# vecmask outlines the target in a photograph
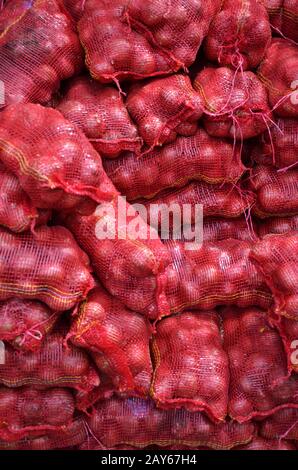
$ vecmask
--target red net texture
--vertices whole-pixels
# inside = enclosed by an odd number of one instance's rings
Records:
[[[148,395],[151,381],[152,369],[149,347],[149,342],[152,331],[151,325],[145,317],[129,310],[120,302],[102,289],[101,287],[96,287],[89,295],[86,301],[81,304],[78,313],[67,337],[77,346],[91,351],[92,356],[99,370],[108,377],[111,383],[111,388],[119,392],[125,392],[138,393],[142,395]]]
[[[6,300],[13,296],[19,298],[39,300],[46,303],[51,309],[61,311],[70,309],[79,301],[84,298],[94,284],[90,271],[88,256],[79,248],[70,232],[63,227],[44,227],[36,228],[35,233],[13,234],[0,228],[0,257],[2,261],[0,272],[0,301]]]
[[[252,423],[241,424],[233,422],[227,422],[220,424],[213,424],[202,412],[190,412],[183,409],[163,410],[155,407],[153,401],[136,398],[122,399],[113,398],[98,403],[93,414],[88,420],[91,429],[96,438],[107,448],[123,444],[135,447],[145,447],[149,445],[157,445],[163,447],[178,445],[183,445],[191,447],[205,446],[217,449],[227,450],[238,444],[249,442],[254,432],[254,427]]]
[[[79,244],[89,255],[96,274],[106,289],[132,310],[142,313],[152,319],[168,313],[168,306],[164,295],[165,268],[170,262],[167,250],[160,240],[157,233],[144,222],[133,207],[118,198],[116,202],[103,204],[95,209],[83,206],[75,213],[66,218],[65,223],[74,234]]]
[[[231,66],[235,68],[242,67],[243,70],[254,69],[258,66],[264,56],[265,52],[271,41],[271,30],[268,15],[264,6],[257,0],[223,0],[220,12],[218,12],[211,24],[205,43],[204,53],[207,58],[222,65]]]
[[[53,329],[58,318],[58,313],[52,311],[42,302],[12,298],[8,300],[0,303],[0,339],[10,342],[16,348],[26,351],[34,351],[40,349],[47,333]]]
[[[298,437],[298,410],[294,408],[290,408],[281,410],[272,416],[261,423],[261,434],[264,438],[269,439],[286,439],[292,441],[297,445]]]
[[[267,50],[265,57],[258,69],[258,76],[267,89],[271,107],[273,107],[276,115],[281,117],[298,118],[297,93],[297,73],[298,47],[285,39],[274,38],[271,45]]]
[[[265,131],[271,122],[271,114],[269,106],[266,88],[253,72],[244,72],[234,71],[226,67],[215,68],[207,67],[200,72],[196,77],[194,81],[194,87],[201,95],[204,101],[205,114],[203,119],[205,128],[210,135],[218,137],[228,137],[241,140],[250,138],[258,135]]]
[[[241,446],[236,447],[236,448],[232,450],[257,451],[282,451],[280,450],[287,451],[293,451],[297,449],[291,442],[282,440],[274,439],[276,440],[267,439],[257,436],[248,444]]]
[[[298,251],[298,232],[291,232],[285,234],[277,235],[273,234],[265,236],[252,250],[251,256],[260,272],[262,272],[266,277],[267,282],[271,289],[274,295],[275,305],[275,313],[293,319],[298,320],[298,273],[297,269]]]
[[[258,165],[251,170],[250,185],[249,183],[250,189],[256,193],[256,203],[253,208],[253,212],[260,218],[264,218],[274,216],[292,216],[298,214],[298,169],[290,169],[285,172],[281,172],[272,166]]]
[[[78,29],[81,42],[85,51],[86,63],[92,77],[104,83],[115,81],[116,83],[124,79],[139,79],[176,72],[181,67],[178,63],[157,47],[149,43],[145,36],[131,27],[131,22],[124,17],[127,0],[86,0],[84,12],[78,24]]]
[[[102,155],[108,158],[114,158],[120,155],[124,151],[130,151],[139,152],[141,148],[141,140],[138,135],[138,132],[128,113],[124,102],[118,90],[110,86],[104,86],[90,78],[84,76],[73,79],[71,82],[65,94],[58,104],[57,109],[72,123],[77,125],[85,134],[98,152]]]
[[[105,161],[104,165],[107,173],[119,191],[131,201],[140,198],[151,198],[166,188],[182,187],[192,180],[202,180],[209,183],[238,182],[245,169],[240,158],[240,147],[233,148],[233,143],[226,140],[213,138],[207,134],[205,130],[199,129],[194,136],[186,137],[179,137],[172,143],[152,151],[139,157],[131,153],[112,161]]]
[[[265,219],[267,220],[258,221],[257,230],[258,234],[261,238],[268,234],[280,234],[287,233],[293,231],[298,231],[298,215],[291,217],[276,217]]]
[[[37,104],[20,104],[7,107],[0,115],[0,157],[4,165],[18,177],[22,187],[36,206],[41,208],[70,209],[76,205],[84,196],[89,196],[99,202],[110,199],[118,194],[103,169],[101,159],[87,139],[79,129],[63,117],[61,113],[56,110],[44,107]]]
[[[253,417],[267,416],[275,413],[278,409],[295,405],[298,408],[298,380],[297,376],[288,377],[287,360],[282,341],[277,330],[271,327],[266,313],[254,307],[238,311],[237,309],[228,307],[223,310],[224,347],[228,354],[230,371],[229,406],[229,415],[234,419],[240,422],[248,421]]]
[[[5,364],[0,365],[0,383],[8,387],[13,388],[25,386],[29,386],[37,389],[44,389],[56,387],[66,387],[81,390],[89,391],[100,384],[99,377],[86,352],[74,346],[68,346],[64,345],[65,331],[57,329],[56,331],[47,336],[40,350],[35,352],[28,352],[18,351],[6,344],[5,351]]]
[[[23,102],[35,102],[46,103],[51,97],[53,93],[59,86],[61,81],[73,75],[81,69],[83,61],[81,47],[71,21],[55,0],[35,0],[25,7],[18,9],[11,23],[9,22],[0,36],[0,78],[4,84],[5,94],[5,105]]]
[[[187,312],[169,317],[158,322],[152,345],[155,368],[151,391],[152,396],[160,408],[185,408],[190,411],[206,411],[210,418],[216,421],[224,420],[227,413],[229,386],[229,369],[227,356],[223,349],[220,328],[220,319],[215,312]]]
[[[208,218],[204,218],[203,225],[203,238],[204,242],[212,241],[219,241],[231,238],[246,241],[250,241],[254,238],[254,234],[251,230],[247,221],[244,217],[233,219],[229,219],[213,217]]]
[[[32,1],[30,0],[10,0],[6,1],[0,1],[0,33],[2,33],[15,21],[22,15],[31,7]]]
[[[154,79],[146,83],[138,83],[132,87],[128,94],[126,103],[129,112],[137,126],[140,134],[144,141],[150,148],[174,141],[178,135],[189,136],[195,134],[198,128],[197,121],[202,116],[203,110],[203,103],[200,96],[193,88],[189,77],[185,75],[181,75],[177,74],[170,77]]]
[[[29,388],[11,389],[4,387],[0,387],[0,417],[1,421],[0,432],[0,439],[7,441],[17,441],[25,437],[28,438],[40,435],[48,430],[53,431],[58,431],[67,425],[72,421],[75,408],[74,398],[71,392],[66,389],[55,388],[42,391]]]
[[[271,23],[274,31],[294,41],[298,42],[297,22],[298,24],[298,4],[297,0],[262,0],[269,14]]]
[[[86,2],[86,0],[62,0],[62,2],[66,10],[76,22],[80,19],[84,11],[84,7]]]
[[[222,0],[206,0],[203,2],[196,0],[171,0],[167,3],[160,0],[151,0],[145,3],[141,0],[133,0],[128,2],[127,11],[129,22],[146,36],[150,42],[181,66],[186,67],[190,66],[194,61],[204,38],[208,31],[211,21],[218,10]]]
[[[208,310],[220,305],[235,305],[242,307],[257,305],[264,308],[270,307],[272,300],[271,294],[263,276],[249,259],[254,243],[238,240],[229,239],[222,241],[204,243],[202,247],[197,249],[185,249],[185,244],[172,241],[167,244],[173,262],[167,269],[167,281],[166,294],[172,313],[180,312],[189,308]]]

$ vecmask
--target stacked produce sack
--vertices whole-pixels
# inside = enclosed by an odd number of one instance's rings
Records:
[[[0,449],[43,450],[63,448],[81,450],[160,448],[167,449],[262,450],[294,450],[298,448],[298,60],[297,32],[298,2],[254,0],[173,0],[166,2],[158,0],[9,0],[0,3],[0,436]],[[162,224],[162,207],[183,211],[188,204],[190,230],[197,224],[195,207],[203,206],[202,242],[190,245],[187,236],[176,237],[177,223],[170,219],[166,236]]]

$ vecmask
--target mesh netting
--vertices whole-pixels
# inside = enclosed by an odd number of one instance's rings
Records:
[[[194,313],[184,313],[168,317],[158,322],[156,334],[153,338],[153,354],[155,365],[154,375],[151,390],[152,396],[161,408],[178,408],[183,407],[191,411],[206,411],[213,420],[224,420],[227,413],[229,380],[229,372],[227,356],[223,349],[220,331],[220,320],[215,312],[196,312]]]
[[[279,451],[283,450],[286,451],[290,451],[297,450],[295,446],[289,442],[276,439],[275,440],[267,439],[257,436],[248,444],[238,447],[232,450],[257,451]]]
[[[241,65],[244,70],[256,68],[264,57],[265,51],[271,40],[271,30],[268,15],[264,6],[257,0],[225,0],[219,13],[215,16],[208,33],[205,43],[205,54],[208,59],[212,61],[217,61],[223,65],[237,67]]]
[[[33,351],[39,349],[41,346],[46,334],[52,330],[58,317],[57,312],[53,312],[44,304],[40,302],[14,298],[8,300],[0,303],[0,339],[10,342],[13,346],[23,350]]]
[[[84,298],[94,283],[91,275],[88,257],[77,245],[71,233],[63,227],[40,227],[35,230],[34,234],[29,233],[14,235],[0,228],[0,257],[2,262],[0,272],[0,300],[6,300],[13,296],[18,298],[35,299],[45,302],[51,309],[61,311],[72,308],[77,302]]]
[[[298,215],[291,217],[275,217],[267,219],[262,221],[258,221],[257,228],[258,236],[263,237],[268,234],[280,234],[287,233],[293,231],[298,231]]]
[[[59,331],[57,330],[46,337],[41,349],[35,352],[23,352],[15,350],[10,346],[6,344],[5,351],[5,363],[0,365],[0,383],[8,387],[14,388],[24,386],[30,386],[34,388],[45,389],[52,387],[66,387],[88,391],[99,385],[99,377],[86,353],[82,350],[74,346],[66,347],[64,343],[65,331]]]
[[[32,1],[30,0],[10,0],[6,1],[0,1],[0,35],[4,31],[15,21],[31,7]]]
[[[27,388],[11,389],[4,387],[0,387],[0,418],[1,422],[0,431],[0,439],[8,441],[16,441],[25,437],[28,438],[42,434],[47,430],[57,431],[57,432],[72,421],[75,408],[74,398],[69,390],[55,388],[50,390],[40,391]]]
[[[71,76],[80,70],[82,65],[82,54],[80,44],[70,19],[64,14],[56,0],[35,0],[26,4],[26,6],[17,10],[18,17],[10,24],[8,23],[6,28],[0,36],[0,78],[4,84],[5,92],[5,105],[27,101],[46,103],[51,97],[53,92],[59,87],[60,81]]]
[[[286,439],[291,440],[298,441],[298,410],[293,408],[281,410],[271,417],[262,422],[261,427],[261,435],[268,439]]]
[[[229,238],[242,240],[247,241],[251,241],[253,236],[246,220],[243,216],[242,218],[233,219],[215,218],[204,218],[203,227],[203,238],[204,242],[213,241],[217,241],[224,240]]]
[[[256,194],[256,203],[252,210],[259,218],[264,218],[272,216],[289,216],[298,214],[298,169],[287,170],[286,172],[280,172],[274,167],[262,165],[258,165],[251,171],[250,187]]]
[[[133,86],[128,94],[127,100],[126,104],[129,112],[138,127],[139,132],[145,143],[151,148],[157,145],[173,142],[178,135],[190,136],[195,134],[197,130],[197,121],[202,116],[203,108],[203,104],[199,95],[193,89],[189,77],[184,75],[174,75],[170,77],[155,79],[145,84],[139,83]]]
[[[164,293],[164,271],[169,261],[168,253],[158,237],[157,233],[145,223],[132,206],[126,204],[124,200],[120,198],[112,203],[103,204],[95,209],[81,207],[79,212],[70,215],[65,222],[75,236],[78,242],[89,255],[96,273],[102,283],[110,293],[119,299],[125,305],[136,312],[140,312],[153,319],[168,313],[168,308]]]
[[[119,191],[131,201],[143,197],[150,198],[165,189],[173,187],[181,187],[191,180],[201,180],[211,183],[234,182],[240,178],[244,171],[244,167],[240,159],[240,150],[237,146],[234,150],[232,142],[221,139],[211,138],[204,129],[199,129],[195,135],[190,137],[179,137],[172,143],[167,145],[160,149],[156,149],[140,157],[130,154],[113,161],[105,161],[105,169]]]
[[[298,117],[297,90],[297,73],[298,51],[298,47],[286,40],[274,38],[270,47],[267,50],[265,57],[258,70],[258,76],[267,89],[269,98],[270,105],[275,108],[275,114],[282,117]]]
[[[263,277],[249,259],[253,243],[230,239],[217,242],[207,242],[201,248],[188,250],[184,249],[184,244],[172,241],[167,243],[172,261],[166,272],[167,278],[166,294],[172,312],[179,312],[191,307],[201,309],[208,310],[220,305],[235,305],[242,307],[256,305],[266,308],[272,304],[272,297]]]
[[[204,122],[205,128],[210,135],[218,137],[228,137],[241,140],[253,137],[265,131],[271,122],[271,116],[266,89],[254,73],[234,71],[226,67],[215,68],[207,67],[200,72],[196,77],[194,83],[194,87],[201,95],[204,100],[205,109]]]
[[[264,273],[268,284],[271,288],[274,294],[275,306],[275,312],[279,315],[281,315],[298,320],[298,273],[297,269],[298,251],[298,232],[291,232],[286,234],[276,235],[267,235],[256,245],[252,251],[251,256],[260,272]]]
[[[149,341],[151,334],[151,327],[148,321],[144,317],[129,310],[120,302],[108,294],[102,288],[97,287],[80,306],[77,317],[68,335],[74,345],[92,351],[92,356],[100,371],[109,377],[115,390],[121,392],[135,392],[146,396],[149,391],[151,380],[152,368],[149,347]]]
[[[155,407],[153,401],[134,398],[124,400],[113,398],[112,399],[100,402],[96,406],[95,411],[88,421],[94,435],[108,448],[123,444],[139,447],[145,447],[149,445],[158,445],[164,447],[183,444],[190,447],[207,446],[216,449],[229,449],[238,444],[250,442],[255,428],[252,423],[241,424],[230,422],[214,425],[202,412],[190,412],[183,409],[169,410],[162,410]]]
[[[0,113],[0,157],[5,166],[17,176],[22,187],[29,196],[36,207],[62,209],[70,209],[81,200],[83,196],[88,196],[99,202],[110,199],[117,194],[115,189],[103,170],[101,159],[87,139],[79,129],[64,118],[58,111],[35,104],[22,104],[10,106]]]
[[[71,82],[66,94],[58,104],[57,109],[71,122],[77,125],[85,134],[98,152],[107,157],[113,158],[118,156],[123,151],[132,151],[139,152],[141,147],[141,140],[138,136],[137,130],[128,113],[123,100],[119,92],[115,88],[102,85],[87,77],[78,77]]]
[[[87,0],[85,4],[84,13],[78,24],[79,35],[86,54],[86,64],[92,76],[102,82],[107,82],[118,81],[124,79],[138,79],[175,72],[179,69],[180,65],[166,54],[150,43],[142,34],[131,28],[131,24],[124,19],[123,15],[127,4],[127,0]]]
[[[83,13],[86,0],[62,0],[63,5],[70,14],[75,21],[78,21],[81,17]]]
[[[229,406],[229,415],[240,422],[248,421],[253,417],[267,416],[272,414],[282,407],[288,407],[292,405],[298,406],[298,377],[288,377],[287,360],[282,341],[277,330],[271,327],[267,318],[267,313],[254,308],[245,309],[241,311],[228,307],[223,310],[224,347],[228,354],[230,371]]]
[[[297,0],[262,0],[262,2],[265,6],[269,14],[271,23],[274,30],[275,31],[292,40],[298,42],[298,4]]]

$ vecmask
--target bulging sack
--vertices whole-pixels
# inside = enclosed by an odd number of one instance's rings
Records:
[[[254,238],[254,234],[251,229],[245,217],[234,219],[229,219],[221,218],[212,217],[208,218],[204,218],[203,227],[203,238],[204,242],[213,241],[219,241],[227,239],[236,239],[246,241],[250,241]]]
[[[298,231],[298,214],[297,216],[287,217],[274,217],[259,221],[258,220],[257,227],[257,231],[260,238],[264,237],[265,235],[272,234],[281,234],[290,232],[294,231]]]
[[[112,199],[117,193],[111,182],[104,172],[100,157],[79,128],[74,125],[64,118],[62,114],[56,110],[35,104],[21,104],[8,107],[0,115],[0,158],[5,167],[14,173],[18,178],[22,187],[36,207],[59,210],[71,209],[85,197],[90,197],[99,202]]]
[[[4,83],[5,96],[4,105],[8,105],[23,102],[34,102],[45,103],[50,100],[52,95],[59,87],[61,81],[72,76],[80,70],[83,64],[82,49],[70,18],[65,14],[56,0],[37,0],[29,2],[24,2],[20,5],[18,10],[13,12],[13,21],[8,21],[4,30],[0,36],[0,80]],[[4,11],[10,6],[9,2]],[[1,14],[0,16],[0,29],[1,27]]]
[[[166,318],[157,323],[156,333],[153,337],[152,351],[155,366],[153,380],[151,388],[151,395],[159,407],[167,409],[172,408],[177,409],[183,407],[190,411],[205,411],[212,420],[223,421],[227,413],[229,381],[229,375],[228,358],[223,349],[220,331],[220,318],[215,312],[202,312],[196,311],[192,313],[187,312]]]
[[[133,151],[137,153],[141,151],[141,140],[135,125],[130,118],[123,99],[117,90],[111,86],[103,86],[99,83],[87,77],[83,76],[72,80],[66,93],[58,104],[57,109],[72,123],[77,125],[85,134],[96,150],[102,155],[108,158],[114,158],[120,155],[124,151]]]
[[[280,439],[280,435],[281,436],[286,439],[293,441],[297,446],[298,438],[298,410],[293,408],[290,408],[281,410],[265,420],[261,424],[261,434],[264,438],[271,439]]]
[[[0,301],[6,300],[12,297],[27,299],[35,299],[46,303],[52,310],[62,311],[70,309],[79,301],[85,298],[90,289],[95,285],[90,272],[89,260],[86,254],[79,248],[70,232],[64,227],[55,227],[42,227],[36,228],[35,232],[16,235],[0,229],[0,256],[2,261],[0,272]]]

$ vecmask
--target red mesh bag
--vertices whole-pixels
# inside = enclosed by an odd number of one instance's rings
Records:
[[[270,440],[257,436],[248,444],[236,447],[236,448],[232,450],[257,451],[280,451],[282,450],[287,451],[291,451],[296,450],[295,446],[289,442],[280,440]]]
[[[79,35],[86,54],[86,64],[93,78],[95,78],[104,83],[126,79],[138,79],[175,72],[180,68],[180,64],[170,58],[165,53],[149,43],[145,36],[131,28],[131,24],[125,20],[124,15],[125,8],[128,2],[127,0],[87,0],[83,15],[78,24]]]
[[[75,21],[78,21],[81,17],[83,13],[86,0],[62,0],[63,4],[66,9],[70,14]]]
[[[282,24],[282,8],[284,0],[261,0],[261,2],[265,7],[269,15],[270,22],[273,29],[277,29],[281,30]]]
[[[298,374],[298,321],[286,318],[282,317],[284,318],[275,319],[274,323],[278,330],[282,338],[287,355],[288,359],[288,368],[290,372],[294,371]]]
[[[132,391],[144,395],[148,395],[151,381],[152,369],[149,347],[149,342],[151,334],[151,325],[144,317],[129,310],[119,301],[107,293],[102,288],[98,287],[89,294],[86,301],[81,304],[76,318],[67,336],[76,346],[84,348],[91,352],[95,362],[100,371],[110,378],[114,389],[120,392]]]
[[[284,39],[274,38],[271,45],[267,50],[266,55],[259,67],[258,72],[258,76],[268,91],[270,105],[274,107],[274,111],[277,116],[286,117],[298,117],[297,76],[298,47]]]
[[[282,341],[277,330],[271,327],[266,313],[255,308],[251,308],[240,311],[226,307],[223,311],[224,346],[229,358],[230,371],[229,406],[229,415],[239,422],[247,421],[254,417],[263,417],[273,414],[279,409],[291,406],[298,406],[298,377],[288,377],[287,360]]]
[[[253,234],[245,218],[244,217],[236,219],[213,218],[209,218],[204,218],[203,227],[203,236],[204,242],[213,241],[218,241],[227,239],[231,238],[246,241],[252,241]]]
[[[152,396],[160,408],[178,408],[183,407],[190,411],[205,411],[213,419],[218,421],[224,420],[227,413],[229,380],[229,370],[227,356],[223,349],[220,331],[220,323],[218,315],[214,312],[197,312],[193,313],[184,313],[166,318],[157,323],[156,334],[153,338],[153,355],[155,363],[154,375],[151,390]]]
[[[0,78],[4,84],[6,105],[22,102],[38,102],[45,103],[50,100],[53,92],[59,87],[60,81],[69,77],[80,70],[82,66],[82,53],[79,41],[71,21],[55,0],[35,0],[26,5],[25,9],[18,11],[19,15],[0,36]]]
[[[4,387],[0,387],[0,418],[1,422],[0,429],[0,439],[7,441],[16,441],[25,437],[27,438],[40,435],[47,430],[58,431],[71,422],[74,414],[75,406],[74,399],[70,391],[56,388],[49,390],[41,391],[25,388],[12,390]]]
[[[97,403],[94,414],[87,420],[93,433],[105,447],[109,448],[124,444],[142,448],[151,445],[157,445],[163,447],[178,445],[183,445],[191,447],[203,446],[225,450],[250,441],[254,432],[254,427],[253,423],[240,424],[233,422],[226,422],[215,425],[202,412],[190,412],[183,409],[163,410],[156,408],[153,401],[134,398],[124,400],[114,398]]]
[[[269,14],[272,28],[283,36],[297,42],[298,40],[297,24],[298,22],[298,4],[297,0],[262,0]]]
[[[170,77],[154,79],[146,83],[139,83],[133,86],[129,92],[126,104],[129,112],[137,126],[140,134],[146,144],[151,148],[157,145],[173,142],[178,135],[189,136],[195,134],[198,128],[197,121],[202,116],[203,110],[203,105],[202,100],[192,87],[189,77],[184,75],[174,75]]]
[[[210,23],[220,6],[221,0],[206,0],[203,2],[196,0],[172,0],[168,2],[164,2],[160,0],[150,0],[145,3],[141,0],[131,0],[127,5],[128,20],[135,28],[145,34],[149,41],[183,67],[188,67],[194,62],[198,51],[208,31]]]
[[[215,17],[210,27],[205,43],[205,54],[208,59],[215,62],[216,61],[225,66],[242,67],[242,69],[255,69],[259,64],[263,58],[266,50],[271,41],[271,30],[268,15],[264,6],[257,0],[225,0],[220,11]]]
[[[110,199],[118,194],[103,170],[101,159],[87,139],[79,129],[64,118],[60,112],[35,104],[21,104],[8,107],[0,113],[0,157],[4,165],[18,177],[21,185],[37,208],[70,209],[80,201],[83,196],[88,196],[99,202]]]
[[[166,294],[172,312],[176,313],[189,308],[194,308],[206,310],[212,309],[219,305],[236,305],[240,307],[255,305],[266,308],[270,306],[272,302],[271,294],[262,276],[249,258],[253,243],[231,239],[217,242],[207,242],[200,248],[187,250],[182,243],[172,241],[167,244],[173,261],[167,269],[167,281]]]
[[[51,450],[69,448],[73,448],[74,446],[78,446],[85,442],[88,436],[88,434],[84,417],[80,417],[58,430],[52,431],[44,431],[41,436],[35,437],[27,437],[15,442],[7,442],[0,439],[0,450]]]
[[[66,224],[74,234],[78,242],[90,256],[95,272],[106,289],[131,310],[142,313],[152,319],[156,319],[161,315],[168,313],[168,306],[165,297],[164,290],[165,276],[164,271],[170,260],[166,248],[161,242],[155,230],[149,227],[137,213],[135,209],[122,199],[118,197],[117,201],[94,208],[81,207],[75,214],[71,214],[65,221]]]
[[[298,410],[293,408],[281,410],[261,423],[261,434],[264,438],[269,439],[286,439],[296,441],[298,441]]]
[[[250,72],[237,72],[225,67],[217,68],[206,67],[196,77],[194,83],[194,87],[201,95],[204,100],[205,111],[204,120],[203,119],[205,128],[210,135],[218,137],[228,137],[241,140],[250,138],[258,135],[265,131],[271,122],[271,116],[266,89],[254,73]]]
[[[297,269],[298,251],[298,232],[291,232],[286,234],[276,235],[267,235],[255,246],[251,253],[251,258],[255,263],[260,272],[264,274],[269,285],[274,295],[275,305],[275,313],[289,318],[298,319],[298,273]]]
[[[23,350],[32,351],[36,350],[40,348],[45,337],[53,328],[58,317],[57,312],[53,312],[44,304],[40,302],[20,299],[16,298],[12,298],[8,300],[0,303],[0,339],[10,342],[13,346]]]
[[[94,284],[90,271],[88,256],[79,248],[70,232],[62,227],[40,227],[35,230],[34,234],[29,233],[14,235],[0,228],[0,258],[2,262],[0,270],[0,300],[6,300],[13,296],[18,298],[31,299],[36,299],[46,303],[51,309],[61,311],[70,309],[79,301],[85,297]]]
[[[66,387],[88,391],[99,385],[99,377],[85,351],[74,346],[66,347],[64,341],[65,331],[58,331],[47,336],[40,350],[35,352],[26,352],[14,350],[11,346],[6,345],[5,350],[5,364],[0,365],[0,383],[8,387],[15,388],[15,387],[28,386],[38,389],[45,389],[55,387]]]
[[[271,218],[258,222],[258,234],[261,238],[268,234],[280,234],[287,233],[293,231],[298,231],[298,215],[291,217],[279,217]]]
[[[263,218],[274,216],[289,216],[298,214],[298,169],[287,170],[286,172],[280,172],[273,167],[262,165],[258,165],[251,171],[250,187],[256,194],[256,203],[252,210],[258,217]]]
[[[202,180],[210,183],[235,182],[240,178],[245,169],[240,159],[240,150],[237,146],[234,153],[233,144],[226,140],[211,138],[204,129],[199,129],[195,135],[190,137],[179,137],[172,143],[160,149],[156,149],[140,157],[130,154],[113,161],[105,161],[105,168],[107,173],[119,191],[130,200],[135,200],[142,197],[151,198],[164,189],[183,186],[192,180]]]
[[[276,120],[277,126],[273,126],[270,131],[263,134],[260,137],[258,144],[254,149],[252,155],[254,160],[265,165],[273,165],[279,168],[285,168],[285,169],[298,164],[298,120],[294,119],[284,119],[280,118]]]
[[[0,3],[0,33],[2,33],[15,21],[28,10],[31,6],[32,0],[7,0],[9,1],[2,0]]]
[[[66,94],[58,104],[57,109],[72,123],[78,125],[88,138],[98,152],[106,157],[113,158],[118,156],[124,150],[139,152],[141,147],[141,140],[138,136],[137,130],[130,117],[121,96],[117,90],[112,87],[104,86],[87,77],[78,77],[71,82]]]

